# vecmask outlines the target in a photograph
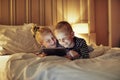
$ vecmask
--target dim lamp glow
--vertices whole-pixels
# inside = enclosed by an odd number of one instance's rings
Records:
[[[88,45],[90,42],[89,29],[88,23],[79,23],[77,24],[73,24],[72,27],[76,37],[84,38],[86,41]]]
[[[89,33],[88,23],[79,23],[77,24],[73,24],[72,27],[74,32],[78,34],[84,34]]]

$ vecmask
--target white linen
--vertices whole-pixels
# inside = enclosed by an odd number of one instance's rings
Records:
[[[113,48],[108,50],[103,54],[104,55],[95,58],[87,59],[80,59],[72,61],[69,60],[65,58],[56,56],[47,56],[43,58],[38,57],[35,55],[30,53],[30,54],[23,53],[19,54],[20,53],[13,54],[11,58],[9,60],[6,67],[7,73],[8,71],[7,76],[8,80],[120,80],[120,48]],[[0,80],[2,80],[1,78]]]
[[[7,73],[6,66],[7,66],[7,62],[10,58],[12,56],[8,55],[3,55],[5,56],[0,56],[0,80],[7,80],[7,75],[6,77]]]

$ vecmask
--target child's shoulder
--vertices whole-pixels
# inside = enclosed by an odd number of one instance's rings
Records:
[[[75,40],[84,41],[84,40],[85,39],[81,38],[75,36],[74,38]]]
[[[82,45],[82,44],[86,44],[86,41],[82,38],[74,37],[74,40],[75,44]]]

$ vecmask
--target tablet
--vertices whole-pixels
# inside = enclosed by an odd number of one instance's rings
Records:
[[[64,48],[45,48],[44,47],[43,52],[49,56],[52,55],[61,56],[65,56],[66,54],[66,49]]]

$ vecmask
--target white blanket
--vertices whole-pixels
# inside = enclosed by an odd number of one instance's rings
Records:
[[[6,67],[7,75],[8,80],[120,80],[120,48],[114,48],[107,51],[101,56],[95,58],[87,59],[80,59],[72,61],[62,57],[54,56],[47,56],[43,58],[38,57],[33,54],[27,54],[23,53],[19,54],[20,53],[16,54],[12,55],[12,56],[9,60]]]

